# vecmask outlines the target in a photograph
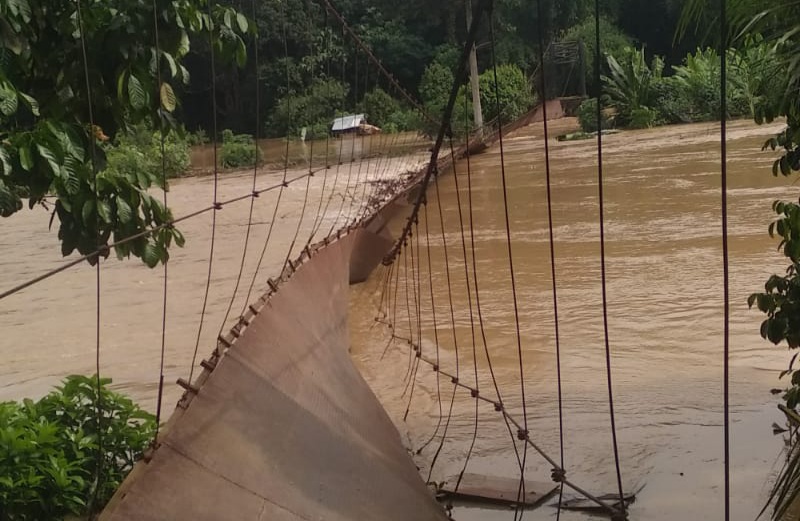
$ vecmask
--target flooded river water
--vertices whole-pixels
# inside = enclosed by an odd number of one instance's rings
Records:
[[[609,322],[622,470],[626,490],[645,485],[631,511],[631,518],[650,521],[722,519],[722,285],[718,133],[714,125],[692,125],[616,134],[605,139]],[[785,265],[766,233],[774,198],[795,199],[798,187],[770,175],[770,155],[759,150],[765,138],[776,129],[739,122],[731,127],[730,188],[732,321],[733,519],[753,520],[764,502],[771,476],[780,464],[782,439],[771,434],[772,421],[783,422],[770,391],[787,359],[785,351],[768,346],[758,335],[761,314],[747,309],[746,298]],[[553,197],[562,349],[566,469],[573,482],[598,492],[613,492],[615,483],[606,394],[601,305],[595,142],[553,143]],[[528,417],[532,438],[549,454],[559,455],[554,336],[541,124],[509,135],[504,147],[519,302]],[[94,372],[95,324],[94,270],[81,265],[0,302],[1,400],[40,396],[67,374]],[[162,269],[148,270],[136,260],[103,262],[101,371],[148,409],[155,409],[161,330]],[[521,417],[519,371],[499,178],[500,149],[496,146],[471,160],[476,261],[487,344],[504,401]],[[440,419],[435,375],[421,366],[408,419],[403,421],[408,395],[403,396],[408,346],[396,341],[380,360],[391,334],[374,319],[384,272],[382,267],[368,282],[354,288],[351,309],[352,352],[360,368],[413,449],[433,436]],[[198,337],[198,323],[205,290],[211,232],[209,216],[185,222],[186,248],[174,250],[169,272],[166,382],[187,376]],[[200,359],[212,350],[235,285],[243,249],[250,202],[244,201],[219,211],[208,311],[199,340]],[[59,264],[56,232],[47,230],[48,213],[34,209],[4,220],[0,243],[0,290]],[[309,182],[294,183],[285,190],[272,242],[253,294],[259,296],[267,276],[278,272],[299,225],[298,254],[312,231],[325,180],[330,191],[335,168]],[[464,281],[454,177],[442,177],[440,189],[451,267],[459,270],[453,289],[463,379],[471,383],[472,340]],[[480,407],[477,439],[468,471],[516,478],[519,470],[506,426],[491,408]],[[461,471],[475,424],[473,399],[459,390],[447,437],[432,476],[438,482]],[[443,367],[452,370],[455,364],[437,206],[430,204],[431,266]],[[208,204],[213,186],[210,176],[176,180],[168,197],[177,216]],[[242,286],[249,286],[272,215],[276,191],[257,199]],[[323,217],[318,239],[357,213],[340,196]],[[249,192],[252,179],[248,172],[225,174],[220,184],[220,200]],[[511,512],[458,506],[454,515],[459,521],[511,519]],[[547,482],[551,466],[532,453],[526,464],[527,478]],[[423,313],[422,344],[429,354],[435,338],[430,313]],[[494,393],[484,354],[479,354],[479,385],[490,395]],[[420,155],[386,165],[386,176],[418,164]],[[439,438],[416,457],[425,477]],[[555,518],[555,509],[546,506],[525,515],[530,520]],[[257,187],[274,185],[283,172],[261,173]],[[181,389],[168,385],[165,402],[169,411]],[[453,386],[441,381],[442,403],[448,406]],[[234,317],[245,303],[241,288],[234,300]],[[562,130],[572,130],[573,120],[554,123]],[[461,183],[462,203],[466,212],[466,183]],[[585,515],[568,514],[564,520],[586,519]],[[463,161],[457,166],[463,182],[466,170]],[[421,299],[423,310],[432,307],[428,297]],[[304,201],[311,213],[301,218]],[[338,191],[345,193],[343,176]]]
[[[692,125],[617,134],[605,138],[606,235],[610,338],[622,474],[625,490],[644,488],[631,510],[631,518],[652,521],[721,519],[723,515],[722,412],[722,273],[718,126]],[[781,437],[772,437],[771,422],[783,423],[770,389],[778,386],[777,373],[787,362],[785,350],[769,346],[758,334],[762,314],[747,309],[746,296],[758,290],[769,275],[786,267],[766,231],[775,198],[796,199],[797,189],[788,181],[770,176],[771,156],[759,149],[770,130],[736,122],[730,132],[730,235],[731,239],[733,520],[754,520],[766,499],[769,478],[780,465]],[[552,144],[553,201],[560,314],[564,405],[565,467],[573,482],[599,493],[614,492],[616,485],[607,400],[601,298],[595,141]],[[553,313],[541,124],[511,134],[504,146],[524,364],[528,419],[533,440],[557,461],[559,452]],[[487,345],[503,399],[521,420],[519,371],[499,167],[500,149],[496,146],[472,160],[475,255]],[[391,337],[387,329],[371,321],[383,278],[380,272],[353,302],[354,355],[416,450],[434,434],[441,412],[432,368],[421,365],[409,417],[403,422],[409,396],[402,384],[408,368],[408,344],[395,340],[382,362],[379,358]],[[440,188],[451,271],[462,380],[474,386],[472,341],[454,178],[442,178]],[[514,478],[520,474],[508,429],[490,404],[479,407],[478,437],[467,471]],[[441,231],[435,203],[429,209],[431,264],[442,366],[453,374],[455,363]],[[475,408],[469,393],[459,389],[448,434],[432,476],[438,482],[460,473],[475,430]],[[432,358],[435,350],[423,218],[419,241],[423,350]],[[496,398],[479,331],[476,337],[481,394]],[[550,465],[531,451],[526,466],[527,479],[549,481]],[[455,519],[511,519],[512,513],[459,507]],[[416,459],[425,474],[440,441],[438,436]],[[400,290],[397,333],[408,337],[404,290]],[[466,167],[458,165],[464,219],[468,222]],[[443,377],[440,389],[445,417],[454,386]],[[525,514],[526,519],[554,519],[555,509],[547,506]],[[563,519],[586,519],[574,512]],[[554,124],[568,130],[569,120]]]

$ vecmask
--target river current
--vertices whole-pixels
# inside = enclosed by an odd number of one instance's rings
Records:
[[[718,126],[698,124],[607,135],[604,151],[609,326],[621,467],[626,490],[643,487],[631,510],[631,518],[651,521],[720,519],[722,515],[722,276]],[[761,152],[762,141],[781,128],[734,122],[729,137],[731,284],[731,379],[733,520],[753,520],[763,505],[772,475],[780,467],[782,438],[772,434],[772,422],[783,423],[771,390],[789,358],[784,349],[768,345],[758,334],[762,314],[747,309],[746,297],[759,289],[770,274],[783,272],[785,264],[766,232],[773,200],[798,196],[791,179],[771,177],[771,152]],[[616,484],[609,424],[601,301],[596,150],[594,141],[558,143],[551,141],[554,223],[564,406],[565,467],[574,482],[599,493],[612,492]],[[527,416],[532,439],[556,459],[559,452],[555,351],[542,126],[536,123],[506,137],[503,149],[518,300]],[[94,372],[95,334],[95,271],[81,265],[0,302],[0,351],[5,359],[0,377],[0,400],[41,396],[67,374]],[[182,224],[187,246],[173,251],[168,280],[166,347],[166,411],[182,392],[172,382],[186,376],[197,344],[200,360],[212,350],[237,280],[249,211],[247,199],[218,212],[212,279],[203,330],[197,334],[207,277],[211,235],[211,215]],[[101,371],[146,408],[155,410],[161,337],[162,270],[110,259],[101,268]],[[519,363],[500,180],[501,149],[497,145],[470,160],[475,258],[486,341],[503,401],[521,419]],[[404,383],[408,365],[408,345],[391,339],[389,329],[374,320],[386,271],[382,267],[365,283],[353,288],[351,307],[352,355],[412,449],[419,449],[440,427],[440,406],[447,408],[453,387],[442,379],[439,391],[431,368],[420,367],[408,417],[403,419],[409,396]],[[298,254],[317,225],[317,239],[357,214],[343,185],[348,166],[340,167],[339,195],[320,222],[315,219],[325,175],[292,184],[284,191],[272,242],[252,296],[261,295],[267,276],[278,274],[298,226],[300,238],[291,253]],[[5,289],[61,263],[55,230],[48,230],[49,213],[37,208],[4,220],[0,243],[0,289]],[[422,314],[421,337],[426,354],[432,354],[438,336],[443,369],[454,370],[455,364],[438,206],[431,196],[428,225],[432,263],[427,264],[427,236],[420,236],[422,289],[429,293],[427,275],[430,268],[438,321],[435,335],[430,312]],[[465,281],[455,178],[451,173],[440,178],[439,189],[453,283],[455,329],[464,381],[473,383],[471,326]],[[482,406],[468,471],[508,477],[519,476],[518,464],[506,426],[494,410]],[[431,478],[440,482],[460,472],[476,426],[474,400],[459,390],[449,430]],[[272,216],[277,190],[257,199],[241,287],[234,299],[232,317],[240,311]],[[168,202],[180,216],[209,203],[213,187],[211,176],[173,180]],[[220,200],[250,192],[252,175],[244,171],[221,177]],[[457,505],[456,520],[511,519],[512,512]],[[551,465],[531,451],[525,465],[527,479],[548,481]],[[486,395],[495,394],[482,344],[478,339],[478,384]],[[388,177],[419,164],[422,153],[383,167]],[[467,219],[466,161],[457,164],[463,219]],[[439,437],[415,457],[425,477]],[[555,508],[546,505],[525,515],[530,520],[555,518]],[[257,189],[280,182],[282,171],[260,173]],[[576,122],[569,119],[551,123],[553,133],[572,131]],[[431,311],[431,301],[425,292],[420,308]],[[585,514],[567,514],[563,519],[586,519]],[[288,177],[305,172],[298,166]]]

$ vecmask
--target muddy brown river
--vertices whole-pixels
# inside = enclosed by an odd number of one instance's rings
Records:
[[[643,488],[631,510],[631,519],[659,521],[722,519],[722,262],[721,258],[718,131],[714,125],[690,125],[616,134],[605,138],[607,263],[610,337],[621,463],[625,489]],[[788,358],[784,349],[771,347],[757,335],[762,316],[746,307],[746,297],[786,266],[766,232],[774,198],[795,199],[798,187],[770,175],[770,154],[759,150],[766,136],[780,128],[735,122],[730,130],[732,484],[733,520],[753,520],[763,505],[772,475],[780,467],[782,438],[772,434],[771,422],[783,423],[771,390]],[[566,469],[572,481],[597,493],[613,492],[615,483],[606,391],[601,305],[595,142],[552,142],[553,193],[563,377]],[[505,158],[522,339],[527,413],[532,439],[556,459],[559,450],[554,335],[541,124],[522,129],[505,139]],[[67,374],[94,372],[94,270],[81,265],[0,302],[1,400],[40,396]],[[160,347],[163,270],[149,270],[137,261],[103,263],[101,372],[148,409],[155,409]],[[521,419],[519,372],[499,171],[500,149],[496,146],[471,159],[476,267],[487,343],[503,401]],[[442,378],[438,394],[435,373],[421,366],[408,417],[403,421],[409,395],[404,392],[409,350],[405,342],[390,342],[390,330],[374,321],[385,271],[381,267],[368,282],[354,288],[351,309],[352,355],[412,449],[419,449],[436,431],[441,408],[448,406],[453,387]],[[282,266],[299,223],[298,253],[315,227],[316,211],[324,193],[339,192],[322,218],[317,239],[360,213],[353,185],[363,189],[370,163],[351,162],[286,188],[269,250],[253,292],[254,299]],[[211,233],[210,215],[184,223],[187,247],[174,250],[169,270],[166,382],[189,376],[205,289]],[[242,257],[250,201],[241,202],[219,211],[209,304],[199,342],[199,360],[212,350],[234,288]],[[48,214],[39,208],[4,220],[0,243],[0,290],[60,264],[56,232],[47,230]],[[455,363],[438,208],[432,201],[429,210],[431,265],[425,259],[427,240],[421,235],[422,345],[428,355],[435,350],[427,274],[431,270],[442,367],[454,371]],[[454,177],[444,176],[439,184],[452,279],[459,366],[465,381],[474,384],[472,343]],[[510,477],[520,473],[506,426],[491,407],[480,406],[478,436],[467,471]],[[461,471],[475,428],[474,400],[458,390],[448,432],[431,478],[440,482]],[[242,307],[279,193],[271,192],[257,199],[242,285],[234,300],[234,317]],[[213,187],[211,176],[174,180],[169,198],[177,216],[208,204]],[[454,517],[461,521],[511,519],[511,511],[457,504]],[[249,192],[253,177],[246,171],[221,175],[220,200]],[[379,169],[385,179],[419,164],[422,154],[384,161]],[[527,479],[548,481],[550,465],[531,451],[525,469]],[[483,393],[495,395],[482,345],[478,339],[478,381]],[[426,478],[439,436],[415,458]],[[524,515],[530,520],[555,518],[555,508],[545,505]],[[467,212],[465,162],[457,164],[463,211]],[[260,172],[258,188],[279,182],[283,172]],[[168,411],[181,392],[176,385],[167,386],[165,402]],[[574,120],[554,122],[555,131],[572,130]],[[588,519],[586,514],[564,514],[566,520]],[[290,178],[307,170],[300,166],[288,173]]]

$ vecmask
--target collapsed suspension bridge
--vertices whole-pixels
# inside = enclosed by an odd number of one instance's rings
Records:
[[[606,321],[605,344],[617,494],[610,499],[573,481],[564,462],[563,437],[558,451],[541,445],[528,414],[524,355],[516,277],[521,260],[514,255],[514,231],[510,225],[503,138],[515,126],[500,119],[481,131],[480,144],[468,133],[459,138],[453,131],[459,91],[466,82],[467,55],[480,34],[489,38],[495,68],[492,1],[482,0],[477,4],[448,103],[426,162],[418,152],[431,144],[417,135],[403,134],[310,142],[307,170],[290,169],[288,147],[282,172],[252,171],[252,192],[218,199],[219,173],[214,165],[214,196],[207,206],[165,225],[172,226],[210,215],[212,237],[205,294],[188,376],[178,381],[185,394],[144,460],[137,466],[104,512],[103,519],[430,519],[446,519],[446,514],[421,480],[392,423],[348,356],[348,285],[365,280],[382,263],[376,321],[391,329],[390,344],[407,344],[409,359],[405,383],[410,408],[421,368],[435,372],[441,419],[422,450],[430,451],[429,481],[447,436],[456,393],[469,394],[475,405],[475,435],[465,452],[456,490],[467,470],[479,428],[479,410],[488,409],[502,422],[519,469],[518,499],[525,497],[527,459],[540,456],[552,469],[552,480],[559,485],[559,513],[565,488],[597,504],[614,519],[628,518],[613,419],[611,350]],[[502,187],[507,271],[515,318],[514,342],[519,367],[518,388],[512,391],[494,377],[492,345],[486,339],[487,306],[481,302],[481,277],[476,258],[470,150],[495,142],[500,154],[500,171],[491,173]],[[195,378],[196,360],[209,324],[205,321],[215,255],[214,246],[217,218],[228,206],[249,201],[250,207],[238,272],[220,325],[217,344]],[[378,85],[420,110],[421,117],[435,121],[396,82],[326,0],[322,4],[356,57],[351,66],[340,68],[366,90]],[[545,127],[545,160],[555,323],[558,328],[555,250],[553,246],[547,120],[560,105],[546,102],[517,124],[540,117]],[[274,236],[282,208],[293,192],[300,195],[301,209],[287,245],[275,246]],[[439,177],[452,174],[458,197],[464,191],[467,201],[459,201],[456,225],[443,217],[439,188]],[[156,409],[161,420],[164,401],[168,280],[165,262],[162,344]],[[104,248],[2,293],[3,299],[108,251]],[[274,197],[260,245],[256,243],[254,212],[265,197]],[[432,251],[442,253],[448,286],[446,293],[434,292]],[[279,275],[268,280],[266,293],[254,301],[250,298],[262,288],[262,264],[266,256],[277,255]],[[461,310],[454,307],[454,293],[466,294],[467,335],[458,334]],[[602,156],[599,169],[601,246],[603,233]],[[247,258],[255,253],[257,261],[250,277],[244,277]],[[393,236],[394,221],[407,215],[400,230]],[[98,313],[98,362],[103,351]],[[423,333],[431,319],[433,338]],[[236,325],[223,334],[232,316]],[[604,138],[598,135],[598,156]],[[133,235],[116,244],[137,240]],[[523,517],[518,506],[514,518]]]

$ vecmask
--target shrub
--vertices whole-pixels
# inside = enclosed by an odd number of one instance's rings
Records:
[[[698,49],[694,54],[688,54],[685,59],[683,65],[674,67],[676,83],[685,93],[689,102],[690,117],[691,121],[703,121],[718,118],[720,102],[720,74],[719,57],[715,50],[710,48],[705,50]]]
[[[490,121],[498,117],[502,118],[503,122],[508,123],[526,113],[534,105],[534,98],[527,80],[520,68],[512,64],[497,65],[497,81],[495,82],[494,68],[487,69],[480,77],[481,102],[485,121]],[[498,114],[498,103],[501,108]]]
[[[106,152],[107,160],[107,168],[133,179],[145,174],[157,180],[161,180],[163,176],[162,167],[168,179],[182,175],[189,166],[189,145],[177,132],[171,132],[164,137],[163,163],[160,132],[155,132],[145,127],[135,127],[125,132],[118,134],[113,145],[107,148]]]
[[[209,142],[208,137],[204,129],[200,128],[193,132],[186,132],[186,141],[189,146],[194,146],[203,145]]]
[[[377,126],[382,127],[388,123],[392,114],[401,110],[399,102],[383,90],[378,87],[365,95],[362,103],[364,112],[369,123]]]
[[[597,98],[591,98],[582,102],[578,110],[578,117],[581,128],[585,132],[598,132],[597,113]],[[604,112],[602,115],[602,127],[604,130],[612,127],[611,119]]]
[[[307,126],[306,137],[307,140],[313,140],[324,139],[329,136],[330,128],[330,124],[326,122],[321,122],[308,127]]]
[[[766,120],[772,120],[779,111],[782,96],[787,90],[786,80],[777,52],[780,47],[766,42],[761,35],[747,35],[741,49],[729,52],[730,74],[731,83],[741,95],[741,103],[747,106],[742,111],[760,123]]]
[[[656,85],[661,81],[664,65],[663,60],[658,57],[653,58],[652,65],[647,64],[644,49],[625,48],[618,57],[608,55],[607,60],[609,72],[608,76],[602,76],[604,91],[613,107],[617,109],[620,124],[637,128],[646,128],[654,125],[657,120],[657,111],[653,108],[656,104]]]
[[[401,109],[391,114],[383,130],[388,133],[421,130],[423,127],[423,120],[421,114],[417,111],[412,109],[406,110]]]
[[[634,129],[643,129],[652,127],[659,123],[657,110],[644,106],[632,110],[629,115],[627,126]]]
[[[253,166],[262,159],[263,155],[260,150],[256,146],[252,136],[245,134],[236,135],[230,130],[227,129],[223,131],[221,151],[221,163],[223,168],[233,168]]]
[[[665,77],[654,83],[653,88],[653,99],[654,107],[657,112],[657,120],[659,124],[665,124],[688,123],[692,122],[691,113],[691,103],[685,90],[677,80],[673,77]]]
[[[21,403],[8,402],[0,404],[0,483],[0,519],[11,520],[59,519],[68,515],[81,516],[98,512],[107,502],[151,442],[155,429],[155,418],[125,397],[109,390],[110,379],[101,379],[99,401],[95,377],[70,376],[55,390],[39,401],[25,400]],[[98,442],[98,405],[101,409],[102,446]]]

